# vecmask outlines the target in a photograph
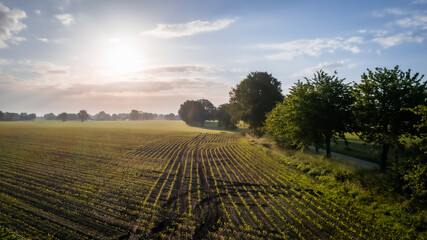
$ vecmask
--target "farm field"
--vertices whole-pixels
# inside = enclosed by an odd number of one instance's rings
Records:
[[[359,205],[351,205],[336,198],[334,190],[264,152],[240,134],[188,127],[179,121],[117,122],[56,122],[38,121],[29,123],[0,123],[0,225],[12,230],[24,237],[35,239],[207,239],[233,238],[242,239],[396,239],[413,236],[403,232],[394,232],[385,225],[377,225],[375,216],[366,211]]]

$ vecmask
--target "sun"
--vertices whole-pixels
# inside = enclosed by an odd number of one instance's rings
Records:
[[[108,46],[106,50],[106,57],[105,61],[107,70],[110,74],[117,75],[124,75],[136,72],[143,68],[142,64],[143,64],[141,56],[139,54],[139,48],[133,43],[129,41],[125,41],[117,39],[110,39]]]

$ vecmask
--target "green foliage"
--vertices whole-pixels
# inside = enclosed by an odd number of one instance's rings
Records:
[[[218,107],[217,112],[218,123],[218,127],[224,127],[225,129],[232,130],[237,128],[236,123],[237,125],[237,122],[232,120],[232,118],[229,112],[230,110],[230,105],[228,104],[223,104]]]
[[[272,110],[276,105],[279,102],[283,101],[283,96],[281,92],[281,83],[269,73],[265,72],[252,72],[234,88],[230,93],[230,111],[234,122],[241,120],[249,124],[251,130],[253,130],[256,135],[262,135],[263,131],[263,124],[266,118],[266,114]]]
[[[0,225],[0,239],[5,240],[23,240],[25,239],[15,233],[9,229],[5,227]]]
[[[214,119],[216,114],[216,109],[212,103],[208,100],[204,99],[201,99],[196,101],[192,100],[188,100],[181,105],[178,113],[180,117],[187,125],[198,126],[204,126],[205,121]]]
[[[427,152],[427,141],[426,137],[427,123],[427,107],[423,105],[420,105],[409,110],[422,118],[419,124],[414,125],[418,133],[416,135],[410,146],[403,152],[403,159],[393,165],[393,169],[398,175],[402,182],[400,183],[402,188],[410,194],[411,198],[407,204],[407,208],[413,211],[425,210],[427,205]]]
[[[291,87],[290,92],[285,98],[283,103],[277,105],[275,109],[268,115],[266,122],[266,130],[280,143],[290,142],[290,144],[298,147],[303,148],[309,145],[319,146],[325,142],[328,157],[330,157],[330,141],[338,137],[344,137],[344,133],[348,130],[351,123],[351,108],[353,101],[349,85],[343,83],[344,79],[339,79],[335,75],[331,76],[321,70],[314,74],[314,79],[306,79],[305,83],[298,81],[295,85]]]
[[[384,172],[387,164],[387,153],[390,147],[396,150],[403,146],[402,136],[406,135],[410,137],[416,134],[416,128],[413,126],[420,121],[420,118],[407,109],[412,108],[418,105],[425,105],[427,97],[426,86],[427,82],[421,82],[423,77],[417,73],[411,76],[411,71],[402,72],[397,65],[395,68],[390,70],[386,68],[376,68],[374,72],[368,69],[368,73],[363,73],[361,83],[354,83],[354,96],[356,100],[354,107],[354,114],[357,121],[356,130],[364,141],[380,145],[384,148],[381,155],[381,168]]]
[[[205,111],[205,120],[215,120],[216,118],[216,113],[217,109],[216,108],[209,100],[205,99],[200,99],[196,101],[200,102],[203,106]]]

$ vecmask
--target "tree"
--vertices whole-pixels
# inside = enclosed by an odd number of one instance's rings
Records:
[[[216,108],[209,100],[205,99],[200,99],[196,101],[200,102],[202,104],[205,110],[206,116],[205,115],[205,120],[215,120],[216,118]]]
[[[4,116],[4,114],[1,110],[0,112],[0,121],[2,121]]]
[[[265,126],[266,132],[272,135],[277,143],[282,146],[295,147],[303,149],[307,146],[314,145],[317,151],[322,141],[319,130],[314,123],[316,119],[313,102],[312,98],[314,89],[312,85],[299,81],[290,88],[289,94],[285,96],[283,102],[278,104],[267,116]]]
[[[80,111],[77,115],[78,119],[82,122],[88,119],[89,117],[89,115],[86,110],[80,110]]]
[[[363,73],[362,78],[360,83],[355,83],[354,94],[356,101],[354,105],[354,113],[357,123],[357,133],[362,140],[382,146],[380,169],[385,172],[387,165],[387,156],[390,146],[396,150],[404,144],[401,137],[405,135],[412,136],[417,133],[415,126],[422,118],[407,109],[416,107],[418,105],[426,105],[427,94],[426,91],[426,82],[421,82],[424,75],[420,77],[418,72],[412,76],[410,68],[407,72],[401,71],[397,65],[394,69],[380,68],[376,68],[374,72],[368,69],[368,73]]]
[[[169,114],[164,115],[164,119],[167,120],[176,120],[177,116],[174,114],[173,113],[169,113]]]
[[[223,104],[218,107],[217,111],[218,127],[223,127],[230,130],[236,129],[236,122],[232,120],[231,116],[229,112],[230,104],[226,104]]]
[[[178,113],[180,117],[187,125],[198,126],[204,126],[204,123],[206,119],[207,113],[203,105],[200,101],[188,100],[181,104],[179,111],[178,112]]]
[[[111,116],[103,111],[100,111],[99,113],[95,115],[95,120],[98,121],[107,121],[111,120]]]
[[[129,116],[130,120],[137,120],[141,119],[141,113],[140,115],[139,111],[135,110],[131,110],[130,114]]]
[[[73,120],[74,121],[78,120],[78,117],[76,113],[70,113],[68,114],[67,115],[67,119],[69,120]]]
[[[36,117],[37,117],[35,113],[32,113],[28,115],[28,120],[32,120],[31,121],[36,119]]]
[[[272,110],[276,105],[279,102],[283,101],[283,96],[281,93],[281,83],[269,73],[265,72],[252,72],[234,88],[233,87],[230,93],[230,111],[234,121],[241,120],[249,124],[250,127],[256,135],[261,135],[263,132],[262,127],[266,118],[266,114]]]
[[[54,115],[56,114],[50,113],[46,114],[45,113],[44,118],[47,120],[55,120],[58,118]]]
[[[299,82],[291,88],[290,94],[286,96],[283,103],[278,105],[267,117],[266,126],[267,131],[273,135],[282,145],[286,140],[292,145],[302,148],[308,145],[314,145],[317,149],[320,144],[324,143],[326,147],[326,157],[331,157],[330,141],[340,137],[344,138],[344,133],[350,130],[352,115],[351,109],[353,104],[353,99],[351,89],[349,85],[344,83],[344,79],[340,79],[334,75],[330,76],[321,70],[314,74],[312,79],[305,78],[306,83]]]
[[[427,200],[425,196],[427,192],[427,125],[427,105],[419,105],[414,108],[406,109],[409,110],[418,116],[421,117],[420,122],[414,125],[417,131],[417,133],[410,145],[408,149],[406,149],[403,155],[404,159],[393,166],[393,170],[397,170],[401,177],[404,183],[403,188],[411,191],[413,200],[418,200],[425,199],[424,200],[415,205],[425,206]]]
[[[58,115],[58,119],[64,122],[67,121],[68,117],[68,114],[66,112],[62,112],[62,113]]]

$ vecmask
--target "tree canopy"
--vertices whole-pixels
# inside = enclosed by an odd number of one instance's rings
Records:
[[[96,119],[94,120],[99,121],[108,121],[112,119],[111,117],[112,116],[106,113],[104,112],[106,111],[101,111],[93,117]]]
[[[281,92],[281,83],[269,73],[265,72],[252,72],[234,88],[233,87],[230,93],[230,110],[233,120],[242,120],[248,124],[255,134],[260,135],[263,133],[262,127],[266,118],[266,114],[272,110],[276,105],[279,102],[283,101],[283,96]]]
[[[80,110],[78,114],[77,115],[78,119],[82,122],[87,120],[89,117],[89,115],[86,110]]]
[[[408,110],[419,105],[426,105],[427,94],[426,89],[426,82],[421,82],[424,75],[420,76],[418,72],[411,76],[411,70],[404,72],[396,65],[393,69],[381,68],[377,68],[373,71],[367,69],[368,73],[363,73],[361,77],[361,83],[354,83],[354,96],[356,100],[354,107],[354,114],[358,127],[357,132],[362,140],[382,146],[381,160],[380,169],[385,171],[387,163],[387,154],[391,146],[396,150],[402,145],[402,135],[412,136],[417,134],[416,128],[413,126],[420,123],[421,117]]]
[[[351,108],[353,103],[352,93],[349,85],[344,83],[344,79],[340,79],[334,75],[330,76],[321,70],[314,74],[312,79],[305,78],[305,83],[299,81],[290,89],[290,93],[285,98],[283,103],[279,104],[268,116],[266,122],[266,130],[275,137],[278,142],[296,146],[302,148],[308,145],[313,145],[317,148],[320,144],[324,143],[326,147],[326,156],[330,157],[331,152],[330,145],[330,141],[339,137],[344,137],[344,133],[348,131],[351,124],[352,116]]]
[[[228,103],[220,105],[217,109],[217,113],[218,125],[219,127],[223,127],[226,129],[232,130],[236,128],[236,121],[233,121],[229,111],[230,111],[230,104],[226,104]]]
[[[68,117],[68,114],[65,112],[62,113],[58,115],[58,119],[62,121],[67,121]]]
[[[196,101],[192,100],[188,100],[181,104],[180,108],[178,112],[178,113],[180,117],[186,124],[194,126],[204,126],[205,121],[208,120],[213,120],[214,112],[215,114],[216,109],[212,103],[208,100],[204,99],[201,99]]]

